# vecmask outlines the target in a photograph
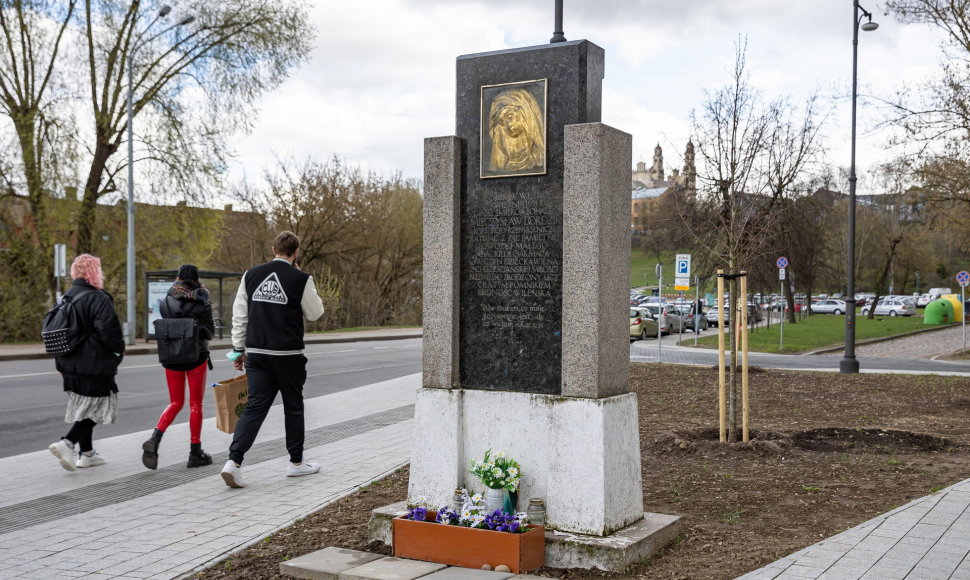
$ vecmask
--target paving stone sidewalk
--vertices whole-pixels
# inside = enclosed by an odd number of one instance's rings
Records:
[[[188,426],[184,423],[171,426],[161,447],[159,470],[152,472],[140,465],[141,443],[150,431],[94,441],[96,449],[108,460],[104,466],[67,472],[47,450],[0,459],[0,578],[178,578],[208,566],[409,462],[413,425],[413,407],[420,374],[306,400],[307,459],[319,461],[324,466],[319,474],[296,478],[285,477],[287,458],[283,439],[282,406],[273,407],[243,467],[244,489],[228,488],[219,475],[231,437],[216,430],[213,419],[205,420],[202,439],[215,460],[209,468],[185,469],[182,446],[173,443],[188,441]]]
[[[741,577],[740,580],[824,579],[829,580],[925,580],[970,579],[970,480],[965,480],[944,490],[916,500]]]

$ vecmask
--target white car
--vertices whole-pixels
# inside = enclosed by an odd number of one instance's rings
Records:
[[[901,299],[887,299],[879,302],[875,308],[875,315],[902,316],[910,316],[914,314],[916,309],[915,304]],[[868,315],[872,305],[868,305],[862,308],[861,313],[864,317]]]
[[[813,313],[841,315],[846,312],[846,304],[844,300],[826,299],[813,304],[811,308]]]
[[[928,293],[924,293],[917,298],[917,307],[921,308],[925,308],[933,299],[932,295]]]
[[[717,327],[718,323],[718,314],[719,308],[716,304],[708,308],[706,314],[707,321],[710,327]],[[730,320],[729,313],[729,309],[725,309],[724,314],[724,322],[729,324]]]

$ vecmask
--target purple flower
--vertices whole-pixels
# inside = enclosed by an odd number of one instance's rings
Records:
[[[451,509],[446,506],[442,506],[437,513],[436,522],[448,525],[457,525],[459,522],[459,517],[457,512]]]
[[[427,509],[423,507],[408,507],[407,519],[419,521],[425,521],[427,514]]]
[[[497,510],[485,516],[484,527],[491,530],[514,533],[518,533],[522,531],[520,523],[517,517],[513,514],[506,513],[501,510]]]

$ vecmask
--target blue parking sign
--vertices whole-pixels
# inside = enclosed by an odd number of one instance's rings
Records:
[[[675,277],[680,278],[688,278],[690,275],[690,270],[691,254],[677,254],[675,258]]]

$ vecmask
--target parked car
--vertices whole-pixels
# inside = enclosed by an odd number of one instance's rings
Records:
[[[846,311],[846,302],[842,300],[830,299],[822,300],[812,306],[812,312],[820,314],[826,314],[843,315]]]
[[[924,293],[917,298],[916,304],[918,308],[924,308],[933,300],[932,295],[928,293]]]
[[[875,315],[902,316],[910,316],[914,314],[916,309],[914,304],[904,300],[896,299],[889,299],[881,301],[875,305]],[[863,307],[861,311],[862,315],[867,316],[872,308],[871,304]]]
[[[650,336],[657,336],[657,322],[647,310],[639,308],[630,308],[630,341],[642,340]]]
[[[684,304],[677,307],[680,314],[684,321],[685,327],[693,332],[697,332],[705,330],[709,328],[709,323],[703,311],[695,316],[696,306],[689,304]]]
[[[663,334],[670,334],[672,331],[671,320],[666,310],[666,305],[658,304],[644,304],[637,309],[649,312],[650,316],[655,320],[660,329]]]
[[[712,327],[717,327],[718,323],[718,318],[719,306],[715,305],[708,308],[706,315],[707,323]],[[724,315],[724,323],[730,323],[729,314],[729,310],[725,308]]]

